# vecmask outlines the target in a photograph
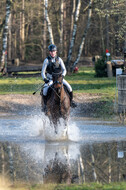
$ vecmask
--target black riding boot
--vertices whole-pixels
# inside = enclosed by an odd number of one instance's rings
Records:
[[[74,108],[75,107],[77,106],[73,100],[73,92],[69,92],[70,98],[70,106]]]
[[[44,106],[43,109],[44,112],[47,112],[47,96],[45,96],[43,95]]]

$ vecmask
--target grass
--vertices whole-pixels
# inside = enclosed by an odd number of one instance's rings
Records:
[[[115,77],[111,78],[112,79],[106,78],[96,78],[94,69],[91,67],[81,67],[78,73],[76,74],[67,75],[65,78],[71,85],[73,89],[74,93],[95,93],[99,94],[99,93],[106,96],[113,96],[115,93],[116,84],[116,80]],[[20,77],[20,73],[17,77],[4,77],[0,76],[0,94],[7,94],[11,93],[16,94],[18,93],[23,94],[32,94],[32,92],[40,86],[43,82],[41,76],[37,77]]]
[[[94,183],[78,185],[77,184],[67,185],[48,184],[40,185],[31,185],[33,186],[23,185],[14,186],[8,189],[11,190],[126,190],[126,182],[121,182],[117,183],[103,184],[98,183]]]
[[[82,66],[84,67],[79,68],[79,72],[69,75],[68,74],[65,78],[71,85],[73,89],[74,94],[79,93],[85,93],[90,95],[91,94],[98,94],[100,98],[98,99],[94,102],[96,110],[96,117],[101,117],[102,115],[105,119],[105,117],[109,117],[111,118],[114,112],[113,111],[113,107],[115,99],[116,85],[116,79],[115,77],[111,78],[103,77],[105,78],[99,78],[95,77],[95,72],[93,67],[86,67]],[[24,73],[20,73],[16,76],[11,77],[1,76],[0,77],[0,94],[31,94],[39,88],[43,83],[43,81],[41,75],[34,77],[36,76],[29,77]],[[38,93],[40,92],[39,90]]]

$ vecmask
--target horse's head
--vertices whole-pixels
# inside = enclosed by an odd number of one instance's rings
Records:
[[[53,80],[53,84],[54,88],[58,90],[62,88],[62,86],[63,82],[62,82],[63,80],[62,76],[62,72],[60,72],[56,73],[58,72],[54,73],[53,71],[52,76]]]

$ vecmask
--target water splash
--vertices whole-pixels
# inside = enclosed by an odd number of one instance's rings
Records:
[[[79,130],[75,123],[74,123],[71,121],[69,121],[66,127],[63,119],[60,119],[60,121],[57,127],[57,129],[58,133],[56,135],[55,130],[55,128],[52,123],[51,125],[49,120],[47,120],[45,121],[44,130],[45,139],[51,141],[78,141],[79,139]],[[67,136],[66,134],[67,131]]]
[[[37,115],[33,116],[26,121],[22,124],[22,129],[28,133],[30,137],[31,136],[40,136],[46,140],[49,141],[60,141],[64,140],[73,141],[78,141],[80,137],[79,130],[75,123],[70,120],[68,123],[67,127],[68,129],[68,136],[66,136],[66,131],[65,133],[66,127],[62,118],[57,126],[58,132],[56,135],[54,125],[50,123],[50,122],[47,116],[46,117],[44,113],[40,114],[42,115]]]
[[[43,124],[45,119],[39,115],[36,115],[32,116],[32,115],[26,119],[22,124],[21,127],[23,131],[28,133],[29,135],[30,136],[34,136],[32,137],[39,136],[41,134],[42,136],[43,132],[44,126]]]
[[[80,131],[76,123],[70,120],[69,123],[68,132],[69,140],[74,141],[76,142],[80,140],[80,135],[81,137],[80,132]]]

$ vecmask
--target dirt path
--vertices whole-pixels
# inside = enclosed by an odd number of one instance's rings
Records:
[[[13,114],[17,114],[24,111],[24,110],[27,111],[37,108],[35,109],[40,109],[41,107],[40,108],[41,103],[41,99],[40,95],[23,95],[17,94],[15,95],[11,94],[9,95],[0,95],[0,115],[4,115],[9,114],[9,115]],[[95,100],[99,98],[101,96],[97,95],[95,95],[82,93],[80,94],[75,94],[74,96],[74,100],[77,104],[77,107],[74,109],[72,109],[72,114],[79,114],[79,116],[92,117],[93,117],[95,111],[93,105]]]

